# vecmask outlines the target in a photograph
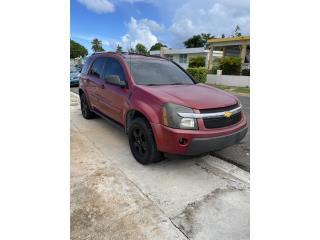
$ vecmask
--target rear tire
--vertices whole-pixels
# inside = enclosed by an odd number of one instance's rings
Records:
[[[156,144],[154,138],[153,132],[151,127],[147,120],[139,117],[133,120],[130,124],[128,134],[130,148],[133,155],[136,160],[140,163],[145,165],[148,164],[160,161],[163,158],[162,153],[157,150]]]
[[[80,96],[81,111],[82,115],[85,119],[91,119],[96,117],[96,115],[91,111],[89,106],[88,103],[87,99],[84,93],[83,92]]]

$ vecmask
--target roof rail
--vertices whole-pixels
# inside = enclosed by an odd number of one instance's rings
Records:
[[[107,51],[99,51],[101,52],[96,52],[92,53],[92,55],[103,54],[103,53],[118,54],[123,54],[127,52],[123,52],[119,53],[121,52]]]
[[[130,52],[123,52],[119,53],[121,52],[107,51],[102,51],[100,52],[95,52],[91,54],[93,55],[107,53],[115,54],[120,55],[134,55],[148,57],[158,58],[168,60],[167,58],[161,56],[151,55],[147,55],[138,53]]]
[[[159,58],[169,60],[167,58],[159,56],[153,55],[147,55],[138,53],[130,52],[126,52],[126,54],[131,55],[135,55],[147,57]]]
[[[94,52],[90,55],[102,54],[103,53],[107,53],[104,51],[100,51],[98,52]]]

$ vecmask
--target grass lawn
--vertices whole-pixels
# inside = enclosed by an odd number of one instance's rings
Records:
[[[209,85],[226,91],[231,92],[237,93],[250,94],[250,88],[248,87],[235,87],[222,85],[208,84]]]

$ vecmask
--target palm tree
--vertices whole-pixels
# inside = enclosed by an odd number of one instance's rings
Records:
[[[239,37],[243,34],[241,34],[239,25],[236,25],[236,27],[234,31],[234,35],[237,37]]]
[[[92,50],[95,52],[105,51],[102,46],[102,41],[98,40],[100,39],[94,38],[91,43],[92,45]]]
[[[118,44],[117,47],[116,52],[121,53],[123,51],[121,46]]]

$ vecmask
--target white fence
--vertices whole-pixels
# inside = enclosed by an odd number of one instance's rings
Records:
[[[246,76],[228,75],[222,75],[208,74],[207,77],[207,83],[213,84],[230,86],[241,87],[250,87],[250,76]]]

